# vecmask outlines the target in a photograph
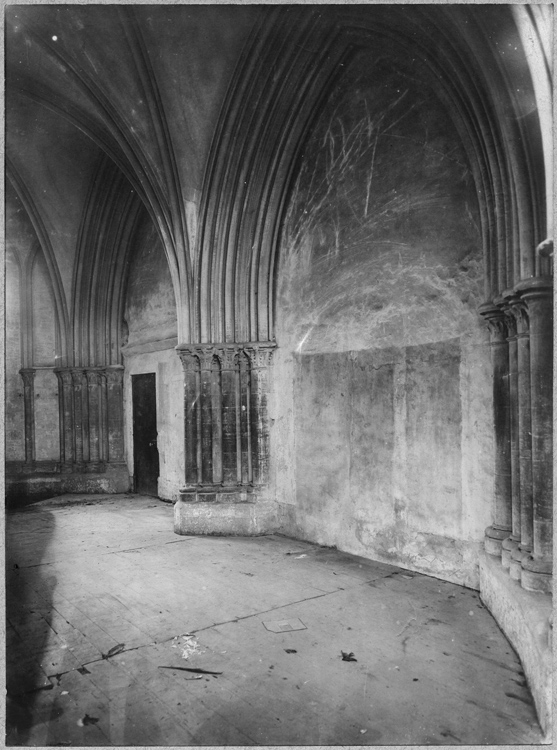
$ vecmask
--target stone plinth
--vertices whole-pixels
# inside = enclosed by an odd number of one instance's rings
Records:
[[[263,497],[252,487],[236,487],[232,488],[214,487],[205,487],[180,490],[180,499],[174,504],[174,533],[182,535],[196,534],[209,535],[232,535],[241,536],[268,534],[276,529],[276,516],[273,503]]]
[[[102,471],[86,473],[73,472],[69,473],[59,472],[57,467],[51,471],[36,471],[32,473],[13,473],[6,476],[5,485],[6,501],[11,508],[30,501],[45,499],[68,493],[94,494],[99,493],[116,494],[130,492],[130,479],[126,464],[107,464]]]
[[[496,559],[486,554],[480,554],[480,596],[520,657],[534,700],[540,723],[549,744],[552,727],[552,656],[551,633],[552,597],[546,594],[525,591],[518,581],[512,580]]]

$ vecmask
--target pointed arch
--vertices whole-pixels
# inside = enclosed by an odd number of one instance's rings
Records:
[[[28,264],[34,262],[37,252],[42,252],[47,265],[48,278],[54,297],[57,329],[59,337],[59,349],[60,365],[64,364],[68,361],[69,351],[69,336],[70,330],[67,299],[63,288],[61,276],[49,236],[39,211],[21,176],[10,159],[6,155],[6,173],[9,180],[17,194],[30,220],[38,240],[38,244],[29,258],[27,268],[33,268]],[[27,287],[27,275],[23,283]]]
[[[42,271],[36,267],[42,262],[47,263],[39,241],[36,241],[33,246],[26,260],[23,271],[23,284],[21,294],[21,303],[22,327],[25,367],[33,367],[37,364],[36,357],[36,331],[39,324],[36,313],[37,300],[43,296],[37,294],[35,273]],[[60,350],[60,329],[58,317],[56,314],[54,318],[55,348],[55,365],[61,360]],[[54,300],[54,290],[48,273],[43,277],[47,285],[48,290]]]
[[[157,143],[163,167],[163,181],[157,174],[158,163],[142,148],[140,140],[121,109],[110,98],[93,73],[88,71],[68,50],[63,50],[42,33],[30,14],[19,20],[25,31],[49,58],[59,65],[63,65],[66,74],[79,88],[98,114],[102,127],[92,122],[90,117],[71,104],[67,108],[64,98],[53,92],[46,92],[21,76],[15,76],[12,81],[19,92],[57,112],[74,123],[89,136],[115,161],[126,166],[123,170],[137,187],[147,206],[162,239],[177,298],[179,329],[186,338],[190,336],[190,315],[192,275],[188,233],[176,161],[155,76],[133,9],[116,9],[116,21],[120,23],[123,37],[129,48],[143,92],[148,101],[151,120],[157,134]]]
[[[479,198],[486,269],[485,294],[489,301],[522,278],[535,275],[535,246],[545,235],[545,218],[543,213],[544,173],[539,148],[539,124],[534,113],[525,121],[505,70],[490,39],[489,19],[478,18],[473,8],[450,6],[450,12],[437,6],[373,7],[373,15],[351,6],[321,8],[292,5],[273,9],[253,32],[232,81],[216,131],[205,176],[201,212],[198,266],[196,270],[195,333],[200,342],[217,341],[268,340],[274,337],[274,296],[280,226],[297,155],[332,84],[342,75],[342,68],[357,50],[383,44],[394,46],[417,60],[450,112],[468,155]],[[512,19],[509,9],[500,10],[511,27]],[[532,87],[526,74],[522,85]]]
[[[78,240],[76,265],[74,272],[72,306],[74,360],[75,366],[100,366],[121,364],[121,323],[123,315],[124,294],[129,253],[134,234],[139,221],[146,209],[137,193],[117,166],[107,157],[103,155],[93,178],[83,214]]]

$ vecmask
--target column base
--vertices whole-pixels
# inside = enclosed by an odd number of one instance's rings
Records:
[[[525,590],[530,591],[548,594],[552,594],[552,585],[553,581],[552,576],[552,561],[542,560],[536,560],[529,556],[522,563],[521,585]]]
[[[552,601],[550,597],[525,591],[517,582],[512,580],[501,568],[497,561],[487,555],[480,555],[480,596],[483,602],[488,608],[520,657],[536,707],[541,726],[546,735],[546,742],[551,743],[552,707],[552,668],[551,630]]]
[[[511,536],[504,539],[501,546],[501,562],[503,568],[508,570],[510,567],[512,554],[518,549],[519,544],[519,540],[514,538]]]
[[[104,473],[106,470],[106,466],[104,462],[96,461],[90,461],[85,464],[83,469],[84,473]]]
[[[239,536],[262,535],[276,530],[276,514],[275,503],[265,498],[265,492],[263,488],[243,486],[226,487],[218,486],[204,486],[206,487],[184,488],[180,490],[180,497],[174,506],[174,533],[181,535],[199,534],[204,535],[226,535]]]
[[[484,546],[486,553],[492,556],[501,557],[502,553],[502,543],[509,535],[510,529],[501,529],[491,526],[486,529],[485,533]]]
[[[520,546],[511,553],[509,570],[509,574],[512,579],[519,582],[521,581],[522,573],[522,563],[528,559],[531,554],[531,550],[525,549],[521,549]]]

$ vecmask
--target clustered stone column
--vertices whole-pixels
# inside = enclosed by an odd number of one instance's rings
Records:
[[[532,552],[522,563],[522,583],[525,588],[550,592],[552,581],[553,502],[553,478],[552,474],[553,456],[552,436],[553,422],[552,380],[553,362],[553,299],[551,278],[539,277],[517,285],[517,290],[527,306],[530,330],[531,447],[533,506]]]
[[[33,470],[35,459],[35,428],[34,405],[34,389],[35,369],[29,368],[19,370],[23,381],[24,393],[24,433],[25,455],[25,470]]]
[[[479,308],[490,329],[493,372],[494,426],[495,434],[495,486],[493,506],[493,524],[486,530],[485,547],[487,554],[500,557],[502,565],[509,570],[509,574],[527,590],[552,593],[552,515],[553,511],[552,476],[553,455],[552,438],[553,415],[552,407],[553,335],[553,278],[548,273],[522,281],[513,289]]]
[[[488,554],[501,556],[503,540],[509,536],[512,528],[511,492],[510,407],[509,380],[509,359],[506,322],[504,311],[493,305],[484,305],[480,311],[487,322],[490,331],[493,374],[493,403],[495,446],[495,462],[494,495],[492,509],[492,525],[486,530],[485,547]]]
[[[206,344],[182,345],[177,348],[184,370],[185,426],[185,486],[181,492],[181,496],[194,498],[201,492],[204,499],[221,491],[230,492],[264,484],[268,474],[269,435],[267,409],[269,366],[275,344],[271,342],[255,342],[246,344]]]
[[[516,320],[517,340],[517,382],[518,404],[518,465],[520,528],[520,538],[518,547],[512,551],[509,570],[511,577],[520,582],[522,574],[522,563],[526,561],[532,550],[533,518],[533,494],[532,461],[530,364],[530,346],[528,316],[525,303],[513,295],[511,309]]]
[[[60,426],[60,455],[61,469],[62,473],[81,472],[104,472],[107,463],[120,463],[124,460],[122,387],[123,377],[123,366],[96,368],[63,368],[55,370],[58,379]]]

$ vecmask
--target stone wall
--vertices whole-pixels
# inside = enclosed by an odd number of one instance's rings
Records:
[[[20,268],[13,253],[8,251],[5,260],[5,399],[5,430],[6,460],[23,462],[25,457],[24,416],[23,409],[23,383],[19,374],[21,366],[21,326],[20,303]]]
[[[466,350],[459,338],[421,346],[305,355],[294,355],[293,407],[292,412],[295,504],[285,502],[284,485],[279,493],[285,527],[290,533],[361,555],[440,576],[476,588],[478,584],[477,556],[485,526],[489,521],[490,474],[489,433],[489,412],[480,410],[485,399],[469,385],[475,368],[482,374],[482,363],[473,360],[477,352]]]
[[[177,344],[176,307],[173,286],[163,248],[153,224],[145,217],[136,234],[131,254],[125,304],[124,317],[127,334],[127,342],[123,349],[124,359],[124,436],[126,460],[130,476],[134,474],[131,376],[144,373],[156,373],[158,446],[160,473],[158,484],[159,495],[164,499],[177,500],[179,489],[183,483],[184,441],[184,403],[182,366],[174,348]]]
[[[440,101],[415,72],[386,54],[357,58],[327,102],[302,153],[283,232],[277,308],[277,355],[275,364],[272,439],[275,477],[283,531],[352,552],[478,587],[478,554],[485,526],[489,523],[493,471],[492,458],[489,339],[475,310],[482,300],[483,261],[474,187],[458,134]]]
[[[175,297],[168,265],[160,239],[152,222],[145,216],[137,231],[132,248],[126,292],[124,318],[128,336],[126,344],[131,346],[176,337],[177,333]]]

